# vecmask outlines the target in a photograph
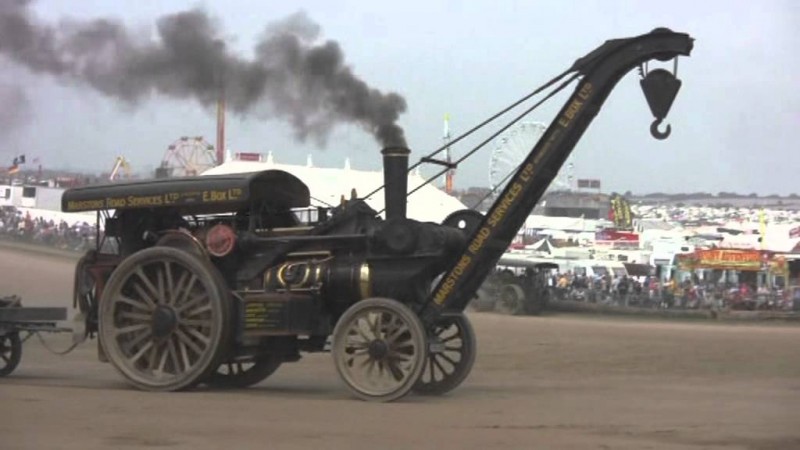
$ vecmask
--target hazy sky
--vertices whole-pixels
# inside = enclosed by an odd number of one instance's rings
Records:
[[[402,2],[230,0],[198,3],[173,0],[38,0],[32,8],[48,21],[110,17],[146,31],[158,16],[200,6],[219,19],[228,41],[246,58],[266,25],[301,10],[322,27],[322,37],[339,41],[354,72],[375,88],[404,95],[409,108],[400,121],[416,157],[440,145],[443,114],[450,113],[452,131],[457,134],[541,84],[607,39],[641,34],[661,25],[696,37],[694,56],[680,59],[679,75],[684,84],[668,118],[674,133],[664,142],[649,137],[651,117],[634,72],[623,79],[573,153],[577,177],[602,178],[604,190],[645,192],[730,191],[766,194],[800,192],[800,154],[795,133],[800,132],[800,57],[800,1],[682,1],[660,2],[626,1],[406,1]],[[31,101],[23,124],[0,133],[0,158],[10,161],[16,153],[40,158],[45,166],[109,170],[116,155],[125,155],[137,170],[157,167],[168,145],[182,135],[200,135],[214,143],[215,115],[197,104],[155,97],[134,110],[121,106],[92,91],[46,77],[34,76],[0,57],[0,81],[5,87],[21,83]],[[379,145],[366,133],[351,126],[337,127],[326,148],[293,141],[291,129],[280,121],[229,117],[226,144],[234,151],[273,152],[277,161],[303,163],[311,153],[317,165],[341,165],[347,155],[355,168],[379,168]],[[456,178],[457,187],[488,184],[489,147],[460,168]],[[529,118],[548,123],[564,99],[563,95]]]

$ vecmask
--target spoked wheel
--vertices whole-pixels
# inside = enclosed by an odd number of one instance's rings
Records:
[[[109,359],[117,370],[131,383],[140,389],[156,391],[173,391],[192,387],[216,369],[227,352],[230,335],[230,308],[229,293],[217,270],[208,263],[185,251],[164,247],[153,247],[140,251],[125,259],[113,273],[104,291],[99,307],[99,326],[101,343]]]
[[[244,388],[257,384],[270,376],[279,368],[282,363],[281,359],[274,357],[266,357],[255,360],[245,361],[231,361],[220,365],[215,372],[211,374],[206,383],[211,387],[216,388]]]
[[[498,300],[496,304],[496,309],[501,313],[513,315],[519,315],[524,313],[525,309],[525,296],[524,291],[517,283],[511,283],[501,287]]]
[[[427,360],[421,376],[414,387],[414,392],[424,395],[440,395],[448,392],[459,386],[468,376],[474,364],[476,352],[476,338],[472,327],[466,316],[462,313],[454,313],[441,317],[429,335],[430,344]]]
[[[420,319],[406,306],[398,301],[382,298],[372,298],[363,300],[350,307],[340,318],[334,330],[332,352],[337,370],[343,380],[352,393],[363,400],[388,402],[403,397],[413,388],[422,371],[427,353],[426,334]]]
[[[549,294],[547,289],[534,289],[532,293],[531,297],[529,297],[525,303],[525,313],[532,315],[539,315],[546,309],[549,302]]]
[[[13,372],[20,362],[22,350],[22,343],[18,332],[13,332],[0,336],[0,377],[5,377]]]

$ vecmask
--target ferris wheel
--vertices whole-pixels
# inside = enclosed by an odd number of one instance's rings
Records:
[[[527,121],[518,123],[497,137],[495,140],[490,159],[489,168],[489,179],[490,187],[495,193],[499,193],[517,169],[539,140],[547,129],[546,125],[540,122]],[[563,169],[553,181],[548,190],[569,190],[572,183],[572,173],[574,166],[572,162],[568,160]]]
[[[184,176],[193,176],[198,175],[211,168],[216,166],[216,154],[213,146],[207,142],[201,137],[181,137],[167,148],[161,163],[161,169],[168,172],[169,176],[179,177]]]

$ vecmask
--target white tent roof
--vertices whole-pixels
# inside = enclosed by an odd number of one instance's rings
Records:
[[[230,161],[206,171],[203,175],[253,172],[267,170],[280,170],[288,172],[302,180],[309,188],[312,198],[312,206],[339,205],[342,194],[349,200],[353,188],[359,197],[368,194],[383,184],[383,171],[366,171],[349,168],[349,164],[344,168],[323,168],[275,163],[271,158],[264,162],[242,161]],[[455,211],[467,208],[463,203],[432,185],[428,184],[410,196],[407,208],[407,217],[422,221],[430,221],[440,223],[446,216]],[[384,194],[382,190],[366,200],[369,205],[378,212],[384,209]],[[414,173],[409,175],[408,187],[410,191],[423,183],[425,179]]]

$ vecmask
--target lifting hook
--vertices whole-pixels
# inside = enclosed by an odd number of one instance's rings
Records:
[[[658,126],[659,127],[664,119],[658,118],[651,123],[650,130],[652,136],[657,139],[662,140],[667,139],[671,132],[671,125],[667,124],[664,131],[659,130]]]

